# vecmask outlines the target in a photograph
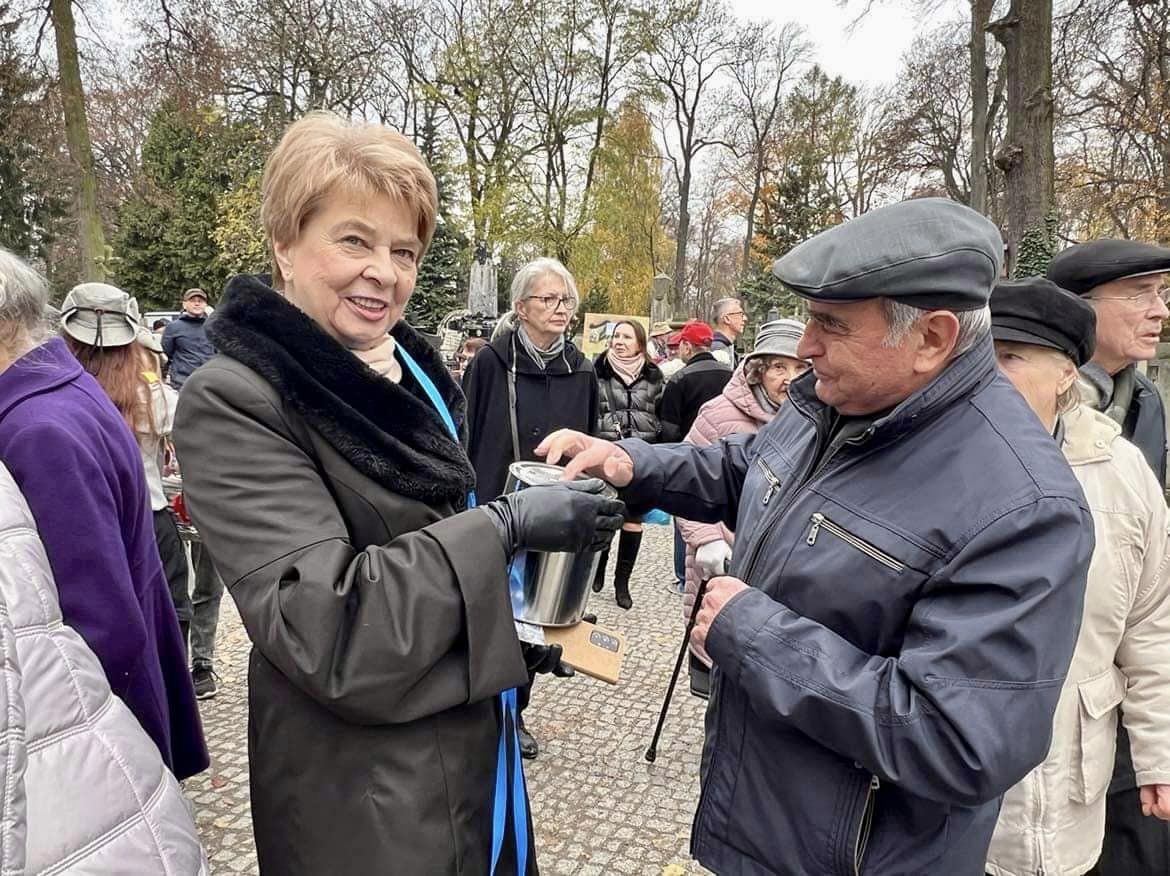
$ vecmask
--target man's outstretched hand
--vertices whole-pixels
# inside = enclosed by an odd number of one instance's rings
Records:
[[[633,478],[633,463],[628,454],[615,444],[573,430],[561,429],[546,437],[535,449],[536,455],[542,457],[550,464],[557,464],[566,457],[572,458],[566,465],[564,480],[572,480],[582,473],[601,478],[618,488],[628,486]]]

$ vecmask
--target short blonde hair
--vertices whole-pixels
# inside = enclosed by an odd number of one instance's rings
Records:
[[[422,246],[420,260],[433,235],[438,207],[436,180],[418,150],[406,137],[381,125],[349,122],[330,112],[319,111],[308,114],[288,127],[266,164],[262,183],[261,220],[273,268],[273,283],[279,289],[284,281],[273,253],[274,242],[293,242],[312,214],[328,196],[338,191],[385,195],[411,209],[417,215],[417,234]]]

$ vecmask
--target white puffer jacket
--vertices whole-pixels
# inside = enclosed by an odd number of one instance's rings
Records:
[[[59,873],[188,876],[210,872],[194,824],[177,781],[164,766],[159,751],[121,700],[113,695],[98,660],[78,634],[62,622],[56,587],[29,508],[7,469],[0,465],[0,876]]]
[[[1120,428],[1104,415],[1082,405],[1065,417],[1064,453],[1084,491],[1094,518],[1096,544],[1088,576],[1082,623],[1073,657],[1054,717],[1052,740],[1048,757],[1005,795],[985,869],[995,876],[1027,876],[1038,873],[1069,876],[1086,873],[1099,858],[1103,840],[1107,789],[1113,773],[1119,708],[1130,736],[1138,785],[1170,784],[1170,559],[1167,510],[1160,487],[1139,450],[1120,436]]]

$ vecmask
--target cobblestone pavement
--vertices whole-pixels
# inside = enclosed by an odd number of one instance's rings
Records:
[[[614,687],[583,676],[567,679],[539,678],[525,720],[543,748],[537,761],[526,762],[541,872],[552,874],[687,874],[707,872],[691,861],[686,848],[698,792],[698,766],[702,735],[703,702],[688,694],[685,667],[653,766],[643,760],[676,656],[682,630],[680,598],[666,591],[671,575],[671,527],[648,526],[631,586],[635,606],[627,613],[614,606],[611,586],[592,596],[589,610],[597,613],[601,625],[623,633],[628,648],[619,684]],[[246,673],[248,642],[230,597],[224,599],[217,645],[217,670],[222,680],[217,698],[200,703],[213,762],[210,770],[184,784],[197,809],[197,821],[215,874],[257,872],[248,799]]]

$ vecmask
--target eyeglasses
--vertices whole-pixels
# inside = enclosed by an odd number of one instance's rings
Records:
[[[1156,291],[1152,290],[1129,296],[1093,296],[1090,300],[1107,300],[1124,301],[1136,306],[1151,306],[1157,298],[1163,305],[1170,305],[1170,287],[1164,287]]]
[[[568,313],[574,312],[577,306],[576,300],[570,296],[544,295],[546,296],[529,296],[527,300],[532,300],[539,301],[545,309],[555,312],[559,307],[564,306]]]

